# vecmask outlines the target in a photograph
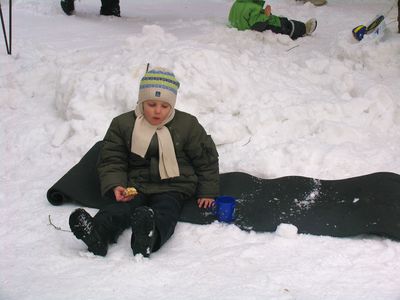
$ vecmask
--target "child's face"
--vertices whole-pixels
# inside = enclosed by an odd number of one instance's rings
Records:
[[[160,124],[168,117],[171,110],[171,106],[167,103],[162,101],[156,100],[147,100],[143,102],[143,113],[146,120],[152,125],[158,125]]]

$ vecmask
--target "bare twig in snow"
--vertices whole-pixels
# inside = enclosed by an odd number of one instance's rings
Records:
[[[250,143],[252,137],[250,136],[248,141],[244,144],[243,143],[242,147],[245,146]]]
[[[67,232],[73,232],[69,230],[65,230],[60,227],[56,226],[52,223],[51,217],[52,216],[48,215],[49,223],[49,225],[53,226],[56,230]]]
[[[287,52],[297,47],[299,47],[299,45],[296,45],[286,50],[286,52]]]

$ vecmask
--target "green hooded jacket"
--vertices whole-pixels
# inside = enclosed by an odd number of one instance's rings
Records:
[[[273,15],[267,16],[265,14],[264,8],[263,8],[265,1],[251,0],[236,0],[232,6],[229,15],[229,21],[232,27],[236,28],[239,30],[245,30],[252,29],[252,26],[260,22],[265,22],[269,25],[275,27],[280,27],[281,23],[279,17]]]
[[[219,178],[218,155],[215,145],[211,137],[205,131],[196,118],[190,114],[175,110],[175,117],[165,125],[169,130],[174,144],[175,152],[180,172],[180,176],[172,178],[161,180],[159,173],[158,140],[155,133],[144,158],[131,152],[131,139],[136,117],[134,111],[127,112],[113,119],[104,139],[104,144],[101,151],[97,167],[103,196],[117,186],[134,187],[141,193],[150,194],[175,191],[180,192],[189,197],[217,197],[219,193]]]

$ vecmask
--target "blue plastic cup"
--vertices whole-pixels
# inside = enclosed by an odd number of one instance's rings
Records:
[[[222,222],[229,223],[233,222],[235,209],[236,200],[234,197],[228,196],[220,196],[215,199],[215,214],[217,218],[218,221]]]

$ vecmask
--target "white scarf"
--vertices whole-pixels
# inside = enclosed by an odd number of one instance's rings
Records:
[[[137,117],[134,126],[131,142],[131,152],[135,153],[144,158],[152,138],[155,133],[157,133],[159,150],[159,170],[161,179],[165,179],[180,176],[179,168],[171,135],[167,127],[163,126],[173,119],[176,110],[172,107],[169,116],[158,126],[151,125],[145,118],[143,114],[143,103],[141,103],[136,106],[135,112]]]

